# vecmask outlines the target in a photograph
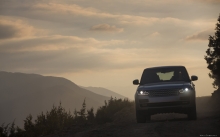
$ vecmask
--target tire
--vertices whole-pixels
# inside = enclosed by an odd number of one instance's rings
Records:
[[[136,110],[136,119],[137,123],[146,123],[147,118],[144,111],[142,111]]]
[[[187,115],[188,115],[188,119],[191,120],[197,120],[197,116],[196,107],[192,107],[194,108],[190,109]]]

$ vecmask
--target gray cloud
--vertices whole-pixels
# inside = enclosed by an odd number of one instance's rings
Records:
[[[152,48],[144,49],[145,48],[139,49],[106,49],[101,46],[95,46],[98,42],[94,40],[83,39],[77,38],[77,40],[70,37],[63,37],[59,36],[58,38],[51,38],[43,37],[35,39],[27,39],[20,42],[11,42],[7,41],[0,45],[0,70],[24,72],[33,73],[48,74],[52,73],[56,74],[63,73],[74,73],[87,71],[91,71],[95,72],[100,71],[108,71],[116,69],[133,69],[142,67],[143,68],[147,66],[152,65],[156,66],[157,64],[166,65],[160,62],[160,60],[162,57],[164,62],[176,62],[180,63],[179,60],[186,60],[188,55],[184,54],[185,57],[180,57],[176,58],[174,54],[170,55],[170,49],[150,49]],[[101,43],[104,44],[108,43],[112,44],[111,40],[110,42]],[[63,47],[70,46],[67,48],[60,48]],[[48,46],[53,44],[53,47]],[[28,46],[30,49],[26,50]],[[181,53],[176,52],[177,55]],[[9,45],[5,44],[9,42]],[[87,45],[88,42],[91,45]],[[42,44],[46,44],[43,47]],[[163,55],[166,54],[166,56]]]
[[[203,19],[207,19],[211,17],[215,19],[217,14],[217,17],[219,12],[218,8],[220,5],[220,1],[218,0],[184,0],[186,1],[178,0],[166,0],[162,1],[144,0],[119,0],[114,0],[108,1],[104,0],[98,1],[93,1],[89,2],[86,0],[76,0],[72,3],[87,7],[94,7],[104,12],[107,12],[115,14],[133,15],[137,15],[147,17],[153,17],[162,18],[167,17],[180,18],[186,20],[198,18]],[[213,2],[216,2],[216,5],[213,5]]]
[[[177,4],[176,0],[170,0],[161,2],[145,0],[141,0],[125,2],[113,0],[117,6],[113,8],[107,1],[99,1],[99,3],[92,1],[67,1],[63,1],[59,3],[55,0],[50,3],[43,1],[31,1],[27,0],[17,1],[9,0],[3,4],[0,4],[1,14],[7,17],[12,16],[21,20],[26,20],[16,25],[10,24],[11,28],[15,28],[14,33],[24,30],[31,30],[31,28],[25,21],[35,28],[42,28],[48,32],[48,34],[39,33],[38,36],[32,34],[32,30],[27,33],[23,32],[18,36],[22,39],[0,41],[1,64],[5,64],[1,68],[5,70],[19,69],[22,70],[28,69],[33,70],[37,69],[43,72],[55,71],[59,72],[96,69],[98,68],[103,69],[134,67],[143,65],[141,61],[156,62],[151,58],[158,58],[151,55],[160,48],[168,47],[172,47],[174,43],[179,41],[177,40],[185,36],[186,31],[188,28],[188,34],[192,34],[191,28],[198,30],[207,26],[205,22],[200,26],[192,24],[199,24],[202,20],[189,20],[181,19],[183,12],[185,15],[185,9],[190,5]],[[110,33],[92,33],[92,31],[117,32],[121,32],[125,30],[127,33],[114,33],[114,35]],[[152,54],[148,52],[150,47],[158,48],[157,50],[153,50]],[[129,56],[137,53],[139,54],[136,58]],[[167,4],[173,4],[176,6],[163,6]],[[146,51],[147,53],[140,54],[140,51]],[[138,65],[133,65],[136,63],[141,63]],[[195,14],[200,12],[191,12]],[[89,27],[91,31],[87,31]],[[178,8],[183,6],[183,9]],[[158,6],[161,10],[158,11]],[[133,50],[136,48],[140,50]],[[114,24],[114,26],[108,24]],[[189,16],[193,18],[194,16]],[[98,24],[94,26],[91,25]]]
[[[102,69],[106,68],[109,64],[113,64],[109,61],[109,56],[113,54],[107,50],[101,48],[110,45],[120,44],[122,42],[113,40],[109,41],[99,41],[95,39],[91,38],[82,38],[74,36],[64,36],[56,35],[54,36],[30,37],[20,39],[8,40],[3,40],[0,44],[0,70],[13,71],[27,72],[42,73],[52,73],[75,72],[87,70]],[[115,65],[110,67],[112,68],[118,65]]]
[[[20,39],[10,40],[3,40],[0,44],[0,70],[13,71],[33,73],[39,73],[43,74],[54,73],[62,73],[75,72],[104,70],[119,69],[134,68],[139,67],[144,65],[143,62],[153,63],[159,54],[154,53],[159,50],[143,49],[114,49],[104,48],[113,45],[121,44],[121,41],[100,41],[95,39],[89,38],[82,38],[70,36],[61,36],[33,37],[29,37]]]
[[[93,23],[94,24],[98,22],[99,23],[103,23],[103,19],[106,22],[110,22],[110,23],[114,22],[114,24],[126,24],[141,25],[139,24],[147,25],[151,25],[157,22],[165,23],[163,22],[177,23],[183,21],[175,17],[153,17],[144,15],[142,16],[135,14],[135,15],[123,13],[121,14],[120,12],[117,14],[112,13],[112,11],[108,12],[105,12],[98,9],[89,7],[85,7],[75,4],[69,4],[63,3],[65,4],[55,3],[45,3],[27,2],[27,4],[23,4],[19,3],[15,4],[9,3],[12,1],[8,1],[5,5],[0,5],[0,9],[1,7],[3,9],[1,14],[10,15],[14,15],[18,16],[27,17],[31,19],[35,19],[44,20],[50,21],[54,23],[57,22],[62,22],[62,24],[67,24],[71,25],[74,23],[80,26],[81,25],[85,25]],[[16,7],[12,6],[10,5],[16,5]],[[141,4],[136,7],[142,6]],[[121,11],[121,6],[120,9],[117,9]],[[85,20],[89,20],[89,22],[87,21]]]
[[[38,30],[34,28],[25,22],[21,20],[17,19],[14,19],[10,17],[0,16],[0,39],[4,39],[17,38],[25,37],[35,35],[38,31]],[[43,34],[42,32],[44,31],[42,31],[41,34]]]
[[[220,4],[220,1],[218,0],[197,0],[197,1],[209,3]]]
[[[201,40],[206,40],[207,41],[209,37],[209,35],[213,35],[214,31],[214,29],[208,29],[210,30],[201,31],[192,35],[186,37],[187,42],[188,41]]]
[[[1,65],[0,70],[13,71],[37,73],[59,73],[76,72],[80,71],[89,70],[102,67],[102,65],[105,65],[105,59],[101,58],[100,55],[92,54],[87,54],[80,52],[76,50],[66,50],[61,52],[57,51],[39,52],[30,52],[8,53],[1,53],[0,58]],[[92,63],[95,61],[97,63]]]
[[[98,25],[93,26],[89,29],[92,31],[97,31],[112,32],[122,32],[123,30],[123,28],[118,28],[115,26],[111,26],[108,24],[100,24]]]
[[[21,17],[25,17],[31,23],[37,25],[34,27],[41,28],[50,31],[51,34],[66,35],[76,35],[82,37],[93,37],[99,39],[101,38],[106,39],[106,38],[113,39],[131,39],[133,40],[137,38],[139,39],[144,35],[155,32],[161,32],[161,35],[166,32],[166,38],[171,35],[178,36],[182,34],[178,33],[183,30],[199,27],[200,26],[192,26],[193,22],[198,23],[203,21],[203,24],[208,23],[204,16],[216,16],[212,14],[218,9],[211,6],[203,5],[199,3],[199,8],[191,8],[192,6],[183,3],[179,0],[178,1],[172,0],[156,2],[147,0],[140,0],[129,3],[124,1],[113,1],[117,6],[113,8],[107,1],[99,1],[99,3],[93,1],[89,1],[84,0],[81,2],[77,0],[73,1],[64,1],[57,3],[57,1],[52,1],[46,3],[45,1],[29,1],[21,3],[16,1],[9,0],[6,4],[0,5],[0,9],[3,11],[0,14]],[[95,29],[96,31],[113,32],[126,32],[126,34],[122,33],[114,33],[114,36],[109,33],[104,33],[105,37],[99,33],[92,33]],[[109,24],[113,24],[116,26],[114,29],[112,25],[106,26],[102,25],[107,22]],[[209,8],[206,13],[204,15],[203,12],[205,12],[204,7]],[[167,4],[172,4],[176,6],[163,6]],[[189,21],[187,17],[195,19]],[[196,17],[203,19],[201,20],[196,20]],[[89,27],[93,31],[88,31]],[[101,25],[92,26],[95,24],[99,24]],[[188,9],[189,12],[186,12],[185,9]],[[196,4],[194,1],[192,4]],[[40,23],[36,23],[38,20]],[[156,9],[160,9],[159,11]]]
[[[0,24],[0,31],[1,29],[0,34],[0,39],[4,39],[11,38],[18,36],[19,36],[19,30],[15,27],[13,26]]]

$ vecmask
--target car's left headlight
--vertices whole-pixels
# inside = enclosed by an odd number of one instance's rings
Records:
[[[149,93],[149,92],[143,90],[139,90],[138,92],[137,90],[138,95],[147,95],[148,97]]]

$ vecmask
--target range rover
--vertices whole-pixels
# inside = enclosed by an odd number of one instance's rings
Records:
[[[134,80],[133,83],[134,85],[138,85],[135,95],[135,101],[136,117],[137,123],[145,123],[146,121],[150,121],[152,115],[159,113],[182,113],[187,114],[189,120],[197,120],[195,96],[196,98],[195,86],[192,81],[198,80],[198,77],[193,75],[194,76],[189,77],[187,70],[184,66],[162,66],[160,67],[156,67],[148,68],[144,69],[140,82],[138,79]]]

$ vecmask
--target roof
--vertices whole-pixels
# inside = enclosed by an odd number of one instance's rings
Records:
[[[182,67],[186,68],[183,66],[156,66],[158,67],[153,67],[147,68],[144,70],[149,69],[153,69],[166,68],[178,68]]]

